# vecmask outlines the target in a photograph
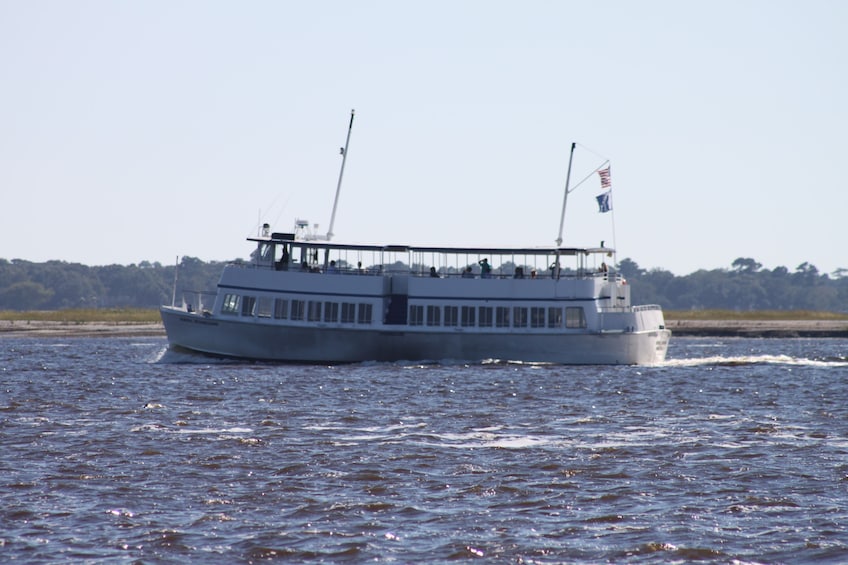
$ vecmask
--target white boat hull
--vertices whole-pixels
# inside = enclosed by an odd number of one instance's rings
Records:
[[[665,329],[546,334],[535,332],[520,333],[465,331],[460,328],[436,331],[397,329],[387,327],[362,329],[336,328],[325,325],[299,326],[252,322],[206,316],[171,307],[161,307],[161,314],[171,345],[202,353],[229,357],[268,361],[349,363],[366,361],[449,360],[475,361],[493,359],[506,361],[545,362],[567,364],[655,364],[664,361],[671,332]]]

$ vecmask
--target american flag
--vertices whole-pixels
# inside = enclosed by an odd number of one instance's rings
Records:
[[[600,177],[601,181],[601,189],[607,189],[611,188],[610,166],[605,169],[599,170],[598,173]]]

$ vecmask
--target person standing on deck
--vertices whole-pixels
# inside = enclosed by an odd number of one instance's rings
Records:
[[[488,262],[488,258],[484,258],[483,260],[478,263],[481,268],[481,278],[491,278],[491,267]]]

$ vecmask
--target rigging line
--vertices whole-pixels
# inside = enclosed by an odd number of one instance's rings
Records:
[[[283,213],[286,209],[291,198],[291,194],[289,194],[286,198],[285,202],[282,205],[279,212],[275,218],[273,223],[272,226],[274,225],[278,225],[279,220]]]
[[[600,170],[606,165],[610,162],[608,159],[601,164],[601,165],[597,167],[580,181],[573,186],[568,192],[571,193],[584,183],[596,173]]]
[[[256,229],[258,233],[264,223],[269,223],[267,220],[263,222],[262,217],[264,215],[270,215],[277,203],[281,195],[279,193],[272,201],[266,212],[262,213],[262,208],[259,209],[259,214],[256,223],[247,234],[248,237],[252,235],[253,230]],[[270,224],[272,228],[279,225],[279,220],[291,198],[291,193],[287,197],[280,210]]]
[[[265,209],[269,210],[269,213],[273,209],[279,199],[281,193],[277,193],[277,194],[273,199],[269,205],[265,207]]]
[[[578,142],[577,145],[578,145],[587,151],[604,160],[609,161],[609,158]]]
[[[257,224],[254,226],[258,234],[263,223],[267,223],[267,221],[263,222],[262,216],[263,212],[262,213],[263,208],[259,208],[259,213],[257,219]],[[268,211],[264,214],[269,214],[275,205],[279,198],[280,194],[278,193],[271,202],[270,205],[265,208]]]

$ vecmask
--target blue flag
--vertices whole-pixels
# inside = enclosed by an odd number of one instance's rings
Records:
[[[596,197],[599,207],[599,212],[604,213],[608,212],[612,209],[610,201],[611,191],[608,191]]]

